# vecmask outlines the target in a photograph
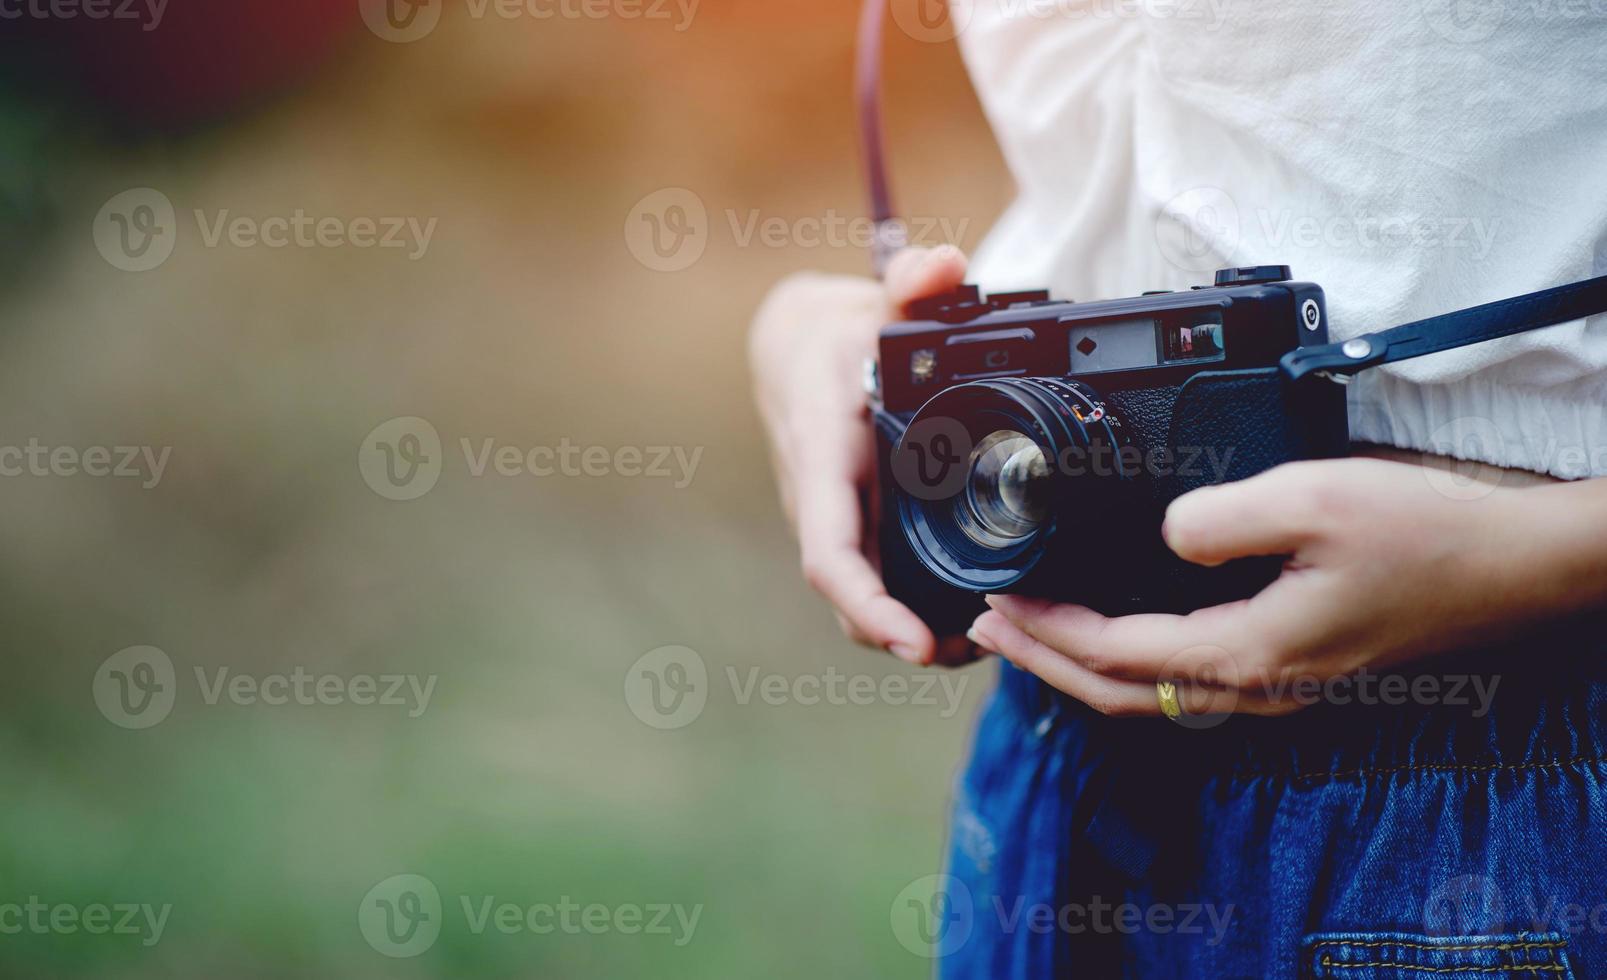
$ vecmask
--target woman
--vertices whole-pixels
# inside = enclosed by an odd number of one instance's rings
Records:
[[[1112,297],[1203,282],[1211,268],[1279,261],[1326,288],[1335,339],[1607,272],[1607,89],[1597,63],[1607,24],[1601,12],[1563,5],[1405,3],[1121,5],[995,0],[951,12],[973,77],[1020,192],[971,264],[954,248],[899,253],[883,282],[801,274],[777,286],[756,317],[750,341],[760,403],[809,582],[832,602],[848,635],[916,664],[955,663],[973,645],[1007,660],[958,790],[937,953],[946,976],[1607,976],[1606,687],[1597,610],[1606,606],[1607,337],[1601,317],[1368,371],[1349,390],[1357,458],[1296,464],[1179,498],[1166,513],[1165,540],[1184,559],[1208,565],[1247,555],[1291,555],[1281,578],[1253,599],[1184,616],[1103,617],[1083,608],[1001,595],[962,638],[938,638],[886,592],[863,551],[860,493],[874,470],[858,375],[879,327],[914,300],[974,280],[990,291],[1052,284],[1058,296]],[[1172,703],[1158,680],[1185,675]],[[1450,456],[1479,465],[1452,473]]]

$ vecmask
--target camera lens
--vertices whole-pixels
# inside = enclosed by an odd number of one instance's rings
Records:
[[[967,487],[956,506],[956,518],[961,531],[983,548],[1008,548],[1035,533],[1048,515],[1050,507],[1050,467],[1041,447],[1022,432],[1001,429],[990,433],[972,451],[967,462]]]
[[[896,449],[892,467],[902,533],[921,564],[945,584],[972,592],[1009,592],[1054,549],[1059,555],[1097,553],[1105,539],[1119,533],[1115,492],[1128,478],[1119,449],[1125,444],[1120,423],[1086,384],[1059,378],[1015,378],[973,382],[946,389],[929,400],[912,419]]]

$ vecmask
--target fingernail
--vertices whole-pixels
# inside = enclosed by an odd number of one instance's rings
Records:
[[[923,662],[923,658],[916,649],[908,645],[900,643],[891,643],[887,648],[889,652],[900,659],[910,663],[918,665]]]
[[[978,633],[978,631],[973,627],[967,630],[966,636],[968,640],[980,649],[986,652],[994,653],[991,643]]]
[[[1008,617],[1013,613],[1017,615],[1027,615],[1052,605],[1051,601],[1037,597],[1013,594],[986,595],[985,600],[990,607]]]

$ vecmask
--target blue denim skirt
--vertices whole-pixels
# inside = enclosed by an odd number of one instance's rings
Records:
[[[1211,727],[1192,728],[1162,720],[1103,717],[1006,663],[979,723],[971,759],[957,780],[946,875],[939,876],[932,950],[941,977],[1337,978],[1341,980],[1607,977],[1607,685],[1606,622],[1580,620],[1533,632],[1523,643],[1419,663],[1410,679],[1433,678],[1427,686],[1361,684],[1324,691],[1320,702],[1282,719],[1235,715]]]

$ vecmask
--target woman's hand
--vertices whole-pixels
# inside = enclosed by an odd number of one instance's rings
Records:
[[[889,596],[866,554],[864,502],[875,473],[875,440],[869,422],[862,385],[864,360],[875,355],[878,330],[920,298],[951,291],[962,282],[968,264],[961,251],[947,245],[934,249],[905,249],[889,263],[885,284],[867,278],[805,274],[789,277],[772,290],[757,314],[750,333],[750,353],[760,411],[768,433],[783,504],[799,538],[803,571],[811,585],[834,605],[843,631],[858,642],[882,648],[913,664],[962,659],[970,644],[959,637],[940,645],[922,621],[906,607]]]
[[[1207,566],[1250,555],[1290,555],[1281,577],[1253,598],[1180,616],[1145,614],[1109,619],[1085,608],[1011,596],[989,597],[992,609],[974,622],[972,640],[1106,714],[1159,715],[1156,682],[1174,679],[1185,711],[1287,714],[1310,702],[1314,684],[1367,667],[1385,668],[1425,655],[1486,643],[1531,623],[1585,609],[1607,600],[1607,480],[1464,495],[1443,493],[1449,474],[1419,466],[1363,459],[1291,463],[1242,482],[1197,490],[1172,503],[1162,530],[1168,545],[1183,559]]]

